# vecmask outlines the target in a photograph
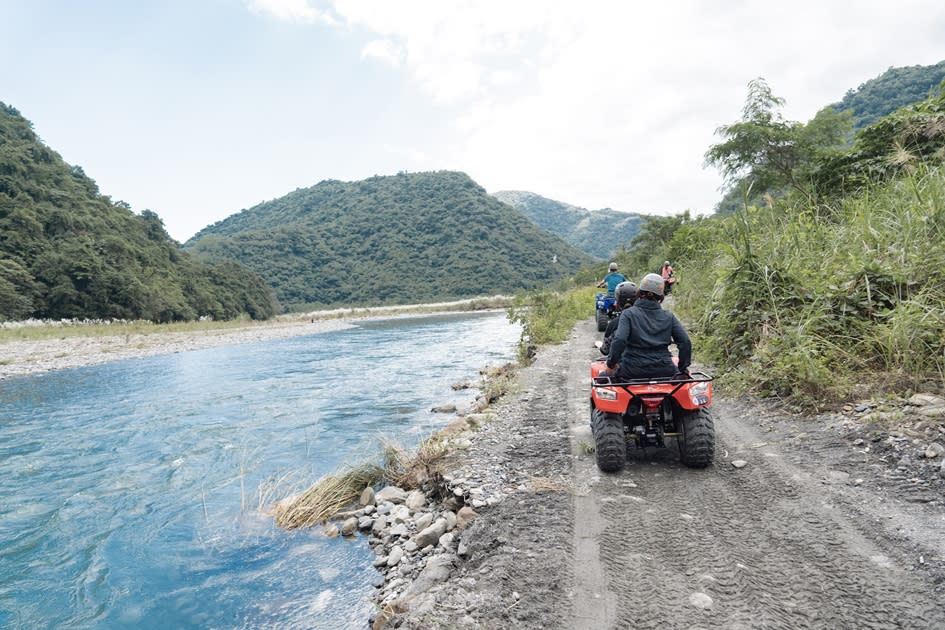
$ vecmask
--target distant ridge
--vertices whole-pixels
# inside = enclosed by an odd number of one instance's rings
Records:
[[[272,286],[281,303],[288,306],[378,305],[428,302],[513,292],[546,286],[568,276],[592,258],[530,222],[524,216],[491,196],[464,173],[441,171],[380,176],[353,182],[328,180],[244,210],[198,232],[184,248],[207,261],[235,260],[257,272]]]
[[[863,83],[855,89],[849,89],[841,101],[831,106],[838,111],[852,110],[855,118],[855,126],[857,130],[868,126],[901,107],[924,100],[930,96],[937,96],[939,86],[945,78],[945,59],[937,64],[926,66],[891,67],[880,75]]]
[[[598,259],[610,258],[620,248],[627,245],[639,231],[643,218],[640,214],[619,212],[608,208],[593,211],[543,197],[534,193],[522,191],[500,191],[492,194],[494,197],[518,210],[538,226],[556,235],[582,251]]]

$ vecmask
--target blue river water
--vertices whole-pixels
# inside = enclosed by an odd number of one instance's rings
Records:
[[[327,539],[318,528],[290,531],[276,528],[264,508],[347,464],[378,459],[380,435],[409,448],[453,418],[431,412],[433,406],[453,402],[460,406],[471,402],[477,390],[452,390],[454,382],[477,382],[479,368],[512,360],[519,331],[501,312],[364,320],[351,329],[263,343],[245,344],[119,362],[0,381],[0,628],[366,628],[376,574],[366,539]]]

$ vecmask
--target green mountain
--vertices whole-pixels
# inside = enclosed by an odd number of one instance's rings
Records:
[[[539,227],[560,237],[567,242],[597,259],[611,258],[616,251],[629,243],[638,232],[644,219],[640,214],[619,212],[608,208],[593,211],[549,199],[533,193],[521,191],[500,191],[493,194],[495,198],[517,209]]]
[[[517,212],[489,195],[464,173],[443,171],[372,177],[363,181],[345,182],[329,180],[242,211],[198,232],[184,247],[201,258],[210,261],[237,261],[256,271],[271,284],[282,304],[298,307],[418,303],[512,292],[544,286],[568,276],[591,258],[553,235],[541,230]]]
[[[168,236],[158,215],[148,210],[136,216],[127,205],[100,194],[97,185],[77,166],[71,166],[38,139],[29,122],[15,109],[0,102],[0,321],[29,318],[140,319],[163,322],[194,319],[204,315],[223,320],[246,314],[254,318],[268,318],[277,309],[268,288],[258,276],[235,264],[211,265],[196,261]]]
[[[868,126],[901,107],[921,101],[938,93],[938,87],[945,77],[945,60],[934,65],[924,66],[891,67],[881,75],[862,84],[858,88],[849,90],[841,101],[830,106],[839,111],[852,110],[855,117],[855,126],[857,130]]]

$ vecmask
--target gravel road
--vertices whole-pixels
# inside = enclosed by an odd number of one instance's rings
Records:
[[[862,445],[864,433],[836,416],[806,417],[791,415],[765,403],[724,398],[717,390],[713,411],[717,436],[716,462],[705,471],[679,465],[676,449],[631,451],[627,467],[618,474],[600,474],[587,447],[593,442],[588,424],[588,367],[597,333],[591,321],[579,323],[568,343],[542,350],[535,364],[521,372],[521,391],[495,407],[499,419],[483,428],[463,458],[463,475],[500,476],[505,484],[519,488],[496,505],[482,509],[473,526],[461,535],[467,551],[447,580],[390,622],[399,627],[554,628],[945,628],[945,505],[937,465],[909,471],[874,458]],[[733,460],[748,462],[742,469],[733,467]]]

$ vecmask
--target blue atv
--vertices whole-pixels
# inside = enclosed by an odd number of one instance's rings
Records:
[[[616,309],[616,299],[614,295],[604,292],[598,292],[596,295],[596,321],[598,331],[603,332],[606,328],[609,320],[617,314]]]

